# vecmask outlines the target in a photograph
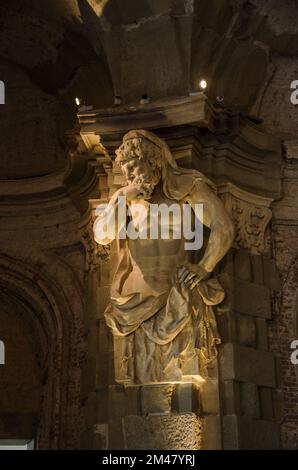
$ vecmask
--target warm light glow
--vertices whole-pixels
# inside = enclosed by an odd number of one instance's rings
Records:
[[[207,81],[203,79],[200,81],[200,88],[202,89],[206,89],[207,87]]]
[[[78,107],[79,105],[80,107],[80,100],[77,96],[75,99],[75,102]]]

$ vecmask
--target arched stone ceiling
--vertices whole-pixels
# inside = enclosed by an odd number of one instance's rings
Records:
[[[21,178],[50,173],[65,165],[64,131],[73,126],[76,117],[75,96],[79,96],[95,107],[105,107],[113,103],[113,94],[120,94],[126,103],[137,101],[142,93],[148,93],[151,99],[174,95],[186,94],[191,90],[197,90],[200,78],[206,78],[209,84],[207,94],[214,100],[219,94],[224,96],[226,106],[237,108],[264,118],[267,130],[284,138],[295,137],[298,120],[297,108],[290,103],[290,82],[298,78],[298,27],[296,23],[298,4],[291,0],[151,0],[13,0],[0,3],[0,78],[6,82],[6,106],[0,108],[0,124],[2,136],[0,143],[0,178]]]
[[[0,79],[4,81],[6,89],[6,104],[0,107],[0,127],[1,131],[0,148],[0,178],[18,178],[39,176],[50,173],[64,166],[66,162],[64,132],[74,126],[77,110],[74,99],[77,95],[97,107],[111,105],[113,98],[113,85],[105,55],[99,40],[93,45],[89,40],[87,28],[81,20],[79,7],[76,1],[23,1],[0,2]],[[93,11],[97,23],[97,18]]]
[[[298,56],[297,27],[298,3],[292,0],[189,0],[125,0],[109,0],[104,2],[91,0],[89,2],[99,16],[102,33],[102,42],[112,73],[116,91],[127,102],[137,100],[141,94],[147,92],[153,99],[167,95],[184,94],[197,89],[200,78],[207,78],[209,85],[207,93],[214,100],[219,94],[224,96],[226,106],[239,108],[244,111],[254,114],[264,119],[267,130],[284,138],[295,136],[298,122],[298,113],[290,101],[290,82],[298,78]]]

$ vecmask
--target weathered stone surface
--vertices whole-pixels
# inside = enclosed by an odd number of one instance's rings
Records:
[[[202,429],[203,429],[202,436],[202,441],[201,450],[221,450],[222,448],[221,424],[220,416],[207,416],[203,418]]]
[[[87,429],[83,431],[80,436],[80,449],[85,450],[89,450],[93,449],[94,438],[94,434],[93,429]]]
[[[264,284],[265,284],[272,289],[278,291],[281,289],[281,278],[277,268],[276,263],[274,259],[270,259],[266,257],[263,258],[264,278]]]
[[[200,387],[200,389],[191,383],[186,383],[184,384],[182,383],[177,385],[174,389],[172,399],[172,410],[175,412],[182,413],[193,412],[199,415],[200,409],[200,399],[202,396],[203,391]],[[213,399],[210,395],[210,402]]]
[[[127,416],[123,418],[123,427],[125,439],[125,449],[142,450],[155,450],[159,449],[168,450],[195,450],[201,448],[202,430],[202,420],[193,413],[184,413],[184,414],[157,416]]]
[[[275,416],[274,415],[273,401],[272,397],[275,392],[271,389],[266,387],[259,387],[259,395],[260,403],[261,415],[261,419],[266,420],[273,420]]]
[[[271,304],[270,289],[265,286],[236,279],[226,275],[220,277],[220,279],[224,286],[228,291],[229,300],[232,308],[234,308],[237,312],[262,318],[271,318]]]
[[[253,255],[255,256],[251,256],[251,260],[253,273],[253,277],[252,281],[257,284],[263,284],[264,280],[263,261],[263,257],[260,255]]]
[[[259,114],[264,121],[264,128],[272,133],[279,134],[284,139],[296,139],[295,129],[297,126],[297,115],[295,111],[295,107],[290,100],[290,96],[293,90],[289,89],[292,81],[297,80],[297,76],[298,68],[296,59],[293,61],[290,57],[276,56],[272,60],[268,69],[267,84],[269,85],[265,94],[263,89],[259,89],[259,99],[262,99],[262,105],[258,100],[260,107]],[[287,15],[292,10],[287,3]],[[282,48],[281,43],[276,49]],[[281,5],[274,1],[275,5]],[[274,36],[276,40],[280,36]],[[290,21],[286,20],[288,26]],[[271,7],[274,0],[271,0]],[[288,30],[283,34],[288,34]],[[273,70],[275,71],[273,75]]]
[[[135,415],[142,414],[142,404],[141,400],[142,394],[142,388],[137,386],[133,387],[129,387],[125,388],[125,415]]]
[[[109,428],[109,448],[115,450],[121,450],[125,449],[125,445],[123,432],[122,423],[123,425],[121,416],[113,419],[110,419],[108,424]]]
[[[109,433],[108,424],[97,424],[93,426],[94,434],[94,442],[93,449],[100,450],[105,450],[109,449]]]
[[[202,411],[203,414],[214,414],[219,413],[219,407],[220,405],[219,400],[218,379],[211,379],[207,378],[200,386],[200,395]]]
[[[243,450],[270,450],[279,449],[280,445],[280,441],[278,425],[271,421],[246,419],[245,417],[238,417],[234,415],[228,415],[223,417],[223,429],[224,449],[234,450],[238,449]]]
[[[267,322],[265,319],[257,318],[256,319],[257,339],[257,348],[259,349],[268,350],[268,331]]]
[[[111,266],[109,261],[105,261],[101,263],[100,268],[100,284],[101,288],[107,287],[105,288],[110,288],[111,278]]]
[[[226,273],[230,275],[230,276],[234,276],[235,274],[234,259],[238,250],[231,248],[227,254],[225,256],[220,262],[218,266],[220,272]]]
[[[224,344],[220,349],[220,360],[222,379],[225,380],[231,380],[233,379],[246,382],[251,382],[255,384],[271,387],[275,387],[276,383],[275,376],[275,363],[273,354],[269,352],[261,350],[256,350],[252,348],[229,344]]]
[[[85,423],[87,428],[90,428],[94,424],[96,417],[96,409],[98,401],[97,393],[93,392],[91,393],[90,393],[85,403],[84,410],[84,417]]]
[[[123,386],[119,385],[115,385],[113,386],[109,386],[109,417],[112,421],[115,417],[122,417],[125,412],[125,390]]]
[[[254,384],[250,383],[240,383],[240,390],[241,410],[241,414],[247,417],[254,419],[260,419],[260,404],[258,386]]]
[[[270,293],[269,289],[263,286],[250,283],[246,283],[245,281],[239,281],[235,283],[234,300],[234,305],[235,309],[241,313],[255,316],[263,318],[271,318],[271,304]]]
[[[166,414],[170,413],[171,409],[172,395],[174,386],[170,385],[151,385],[142,387],[141,392],[141,401],[142,413],[146,416],[152,414]]]
[[[277,268],[281,278],[281,292],[274,293],[274,309],[273,320],[269,327],[270,348],[277,354],[278,389],[274,395],[274,406],[277,419],[281,424],[283,449],[297,449],[298,412],[297,407],[298,400],[297,373],[297,367],[292,364],[290,360],[291,351],[290,344],[294,339],[298,339],[297,314],[298,310],[297,297],[297,284],[298,262],[297,256],[298,248],[298,225],[297,221],[298,205],[298,194],[297,190],[298,178],[298,167],[297,163],[298,149],[296,136],[294,140],[285,141],[285,163],[283,179],[283,198],[277,202],[274,212],[273,239],[274,245],[274,256]],[[283,65],[288,67],[286,74],[281,80],[280,84],[283,90],[279,99],[282,97],[282,93],[286,93],[286,83],[291,73],[296,76],[297,68],[291,61],[283,61]],[[284,125],[288,123],[284,130],[289,133],[295,124],[296,116],[293,106],[287,110],[288,116],[282,115]],[[291,119],[287,122],[290,114]]]
[[[99,299],[98,303],[98,307],[94,313],[95,313],[96,318],[101,318],[101,320],[104,316],[104,312],[106,308],[108,305],[110,297],[110,286],[103,286],[105,285],[98,287],[98,297]]]
[[[240,249],[235,252],[234,263],[234,274],[237,278],[250,282],[252,279],[252,272],[251,261],[249,253],[247,251]]]
[[[234,380],[224,380],[223,385],[223,406],[224,414],[229,415],[235,414],[237,415],[241,413],[241,409],[240,388],[240,383]]]
[[[284,417],[284,395],[282,390],[278,389],[273,392],[273,402],[274,416],[277,422],[280,423],[283,421]]]
[[[96,414],[94,418],[94,422],[99,423],[107,423],[109,418],[109,391],[107,387],[104,388],[96,390]]]
[[[218,313],[217,318],[217,323],[222,341],[222,342],[227,343],[231,342],[236,343],[238,339],[237,324],[237,314],[232,311],[226,306],[220,306],[217,310]]]
[[[90,357],[86,362],[82,372],[82,379],[81,392],[80,394],[82,398],[86,398],[90,392],[94,390],[95,388],[96,367],[96,363],[95,358]]]
[[[238,423],[239,421],[239,436],[240,448],[246,450],[250,449],[271,450],[278,450],[280,447],[280,435],[279,428],[277,424],[271,421],[259,420],[247,420],[244,418],[240,417]]]
[[[96,387],[99,388],[106,386],[110,381],[110,376],[112,376],[111,368],[113,367],[113,360],[111,357],[110,351],[112,348],[112,339],[109,331],[103,318],[97,324],[97,340],[96,357],[100,357],[102,359],[100,361],[96,361]]]
[[[257,334],[255,318],[245,315],[238,314],[237,316],[238,330],[238,336],[239,342],[240,344],[245,346],[256,347],[257,341]]]
[[[0,411],[0,440],[14,440],[16,435],[20,437],[17,439],[32,440],[36,434],[38,422],[38,414],[34,413],[27,412],[20,412]]]
[[[239,433],[238,429],[237,416],[233,414],[229,415],[227,415],[223,417],[223,449],[226,450],[238,450],[239,448]]]

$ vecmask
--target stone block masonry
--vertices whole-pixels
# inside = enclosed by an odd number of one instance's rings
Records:
[[[277,393],[279,385],[277,371],[277,359],[273,351],[268,349],[268,325],[271,321],[272,315],[272,297],[274,288],[279,288],[280,284],[274,260],[262,255],[251,255],[245,250],[233,250],[229,255],[230,261],[224,260],[222,264],[223,268],[220,278],[227,292],[227,297],[224,304],[218,313],[219,324],[224,336],[224,343],[220,346],[219,357],[219,366],[221,382],[221,401],[223,412],[223,449],[275,449],[280,448],[280,433],[279,428],[280,418]]]

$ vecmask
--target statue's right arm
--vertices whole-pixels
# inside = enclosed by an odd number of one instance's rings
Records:
[[[126,223],[126,206],[123,188],[119,188],[113,195],[110,200],[108,204],[103,204],[99,206],[96,211],[97,216],[93,226],[94,238],[96,242],[102,245],[107,245],[117,238],[121,230],[125,229]]]

